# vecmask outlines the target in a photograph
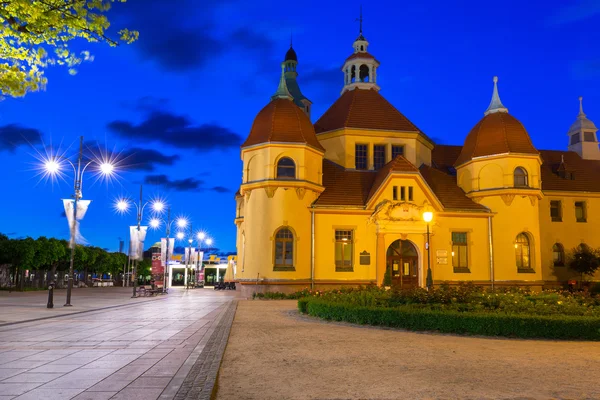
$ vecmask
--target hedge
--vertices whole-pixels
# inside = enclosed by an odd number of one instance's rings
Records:
[[[302,313],[328,320],[349,322],[359,324],[402,328],[415,331],[435,331],[449,333],[527,338],[568,339],[578,339],[600,341],[600,318],[579,316],[547,316],[525,315],[493,313],[479,313],[448,311],[439,311],[416,309],[409,306],[403,306],[391,308],[358,306],[349,304],[331,302],[321,299],[303,298],[298,301],[298,308]]]

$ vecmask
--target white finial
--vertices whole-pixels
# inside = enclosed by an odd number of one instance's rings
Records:
[[[487,115],[492,113],[501,112],[508,113],[508,109],[502,104],[499,96],[497,87],[498,77],[494,76],[493,80],[494,84],[493,94],[492,99],[489,106],[483,115]]]
[[[564,154],[561,154],[561,164],[564,164]]]
[[[583,98],[581,95],[579,98],[580,105],[580,109],[578,117],[579,116],[584,117],[586,116],[584,112],[583,113],[583,109],[582,102]]]
[[[285,78],[285,63],[282,63],[281,66],[282,71],[278,88],[276,92],[270,99],[274,100],[278,98],[283,98],[291,100],[293,98],[288,90]]]

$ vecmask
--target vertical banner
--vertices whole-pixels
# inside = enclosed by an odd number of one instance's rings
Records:
[[[136,260],[143,260],[144,242],[146,236],[147,230],[147,226],[140,226],[139,231],[137,226],[130,226],[130,236],[131,240],[130,245],[130,255],[131,259]]]
[[[79,228],[79,222],[74,223],[74,199],[63,199],[63,203],[68,222],[71,235],[70,243],[70,247],[77,243],[84,243],[85,239],[80,235]],[[78,200],[77,205],[77,221],[79,221],[83,219],[92,200]]]
[[[161,238],[161,265],[164,266],[166,265],[166,238]],[[169,258],[172,258],[173,253],[174,249],[174,238],[169,238]]]
[[[147,231],[148,226],[140,226],[140,230],[137,231],[138,237],[138,243],[139,247],[138,252],[138,260],[143,260],[144,247],[144,243]]]

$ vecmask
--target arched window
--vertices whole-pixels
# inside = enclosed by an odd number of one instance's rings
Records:
[[[278,161],[277,166],[277,178],[282,179],[296,179],[295,165],[294,161],[290,158],[284,157]]]
[[[294,236],[290,229],[286,228],[282,228],[277,231],[275,237],[274,258],[275,264],[274,262],[275,269],[280,269],[293,268],[293,264],[294,256],[293,258],[294,246]]]
[[[369,80],[369,67],[366,65],[364,64],[360,66],[359,70],[359,74],[360,82],[368,82]]]
[[[524,233],[520,233],[516,238],[515,245],[515,249],[516,263],[518,270],[527,270],[531,269],[530,250],[530,244],[528,236]]]
[[[514,171],[514,186],[517,187],[527,187],[528,185],[528,177],[527,173],[525,169],[521,167],[517,167]]]
[[[353,65],[350,70],[350,82],[353,83],[357,81],[357,79],[356,74],[357,76],[356,70],[356,66]]]
[[[553,260],[554,266],[564,266],[565,256],[564,251],[564,247],[559,243],[555,243],[553,246]]]

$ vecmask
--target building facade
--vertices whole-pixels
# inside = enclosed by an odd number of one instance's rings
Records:
[[[568,131],[569,142],[564,151],[537,150],[523,125],[502,105],[495,77],[492,99],[482,119],[476,123],[461,146],[437,145],[380,94],[377,79],[378,60],[368,52],[369,44],[361,32],[342,68],[343,88],[339,99],[313,124],[310,119],[311,103],[300,91],[297,79],[298,58],[292,47],[286,54],[277,91],[256,117],[240,153],[243,164],[242,183],[236,197],[237,250],[238,254],[236,277],[243,290],[256,291],[275,290],[290,291],[312,286],[320,288],[385,282],[386,275],[402,287],[425,286],[429,267],[434,284],[470,281],[480,285],[512,285],[540,287],[558,285],[574,277],[565,264],[566,254],[578,245],[600,246],[600,197],[600,154],[595,125],[585,115],[580,101],[580,113]],[[425,211],[434,214],[430,223],[423,219]]]

